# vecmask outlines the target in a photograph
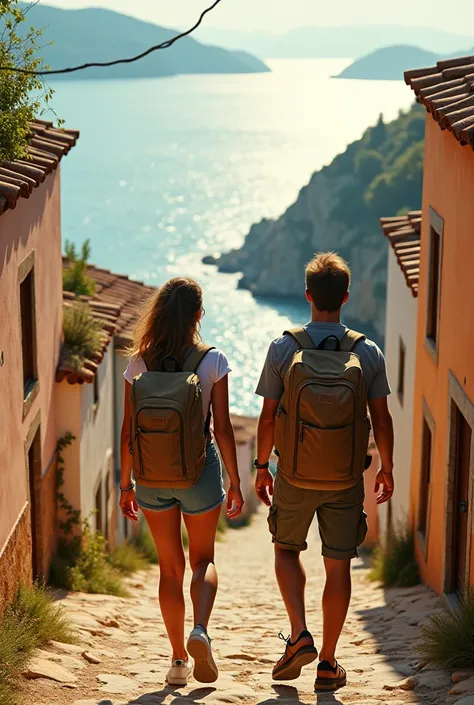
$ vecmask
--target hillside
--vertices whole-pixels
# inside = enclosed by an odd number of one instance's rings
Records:
[[[202,41],[218,44],[230,49],[243,49],[264,58],[326,58],[359,57],[386,46],[399,45],[410,45],[439,54],[451,54],[474,44],[474,32],[470,27],[465,35],[452,33],[427,27],[387,25],[344,25],[342,26],[310,26],[293,29],[281,34],[274,34],[267,32],[217,29],[205,26],[200,28],[196,36]]]
[[[377,125],[366,130],[361,139],[353,143],[328,166],[315,173],[307,186],[302,189],[296,202],[277,220],[264,220],[252,227],[242,248],[223,255],[216,261],[221,272],[243,272],[239,287],[248,289],[258,296],[285,297],[302,297],[303,267],[316,251],[336,249],[351,262],[354,274],[351,298],[346,311],[346,319],[354,326],[361,325],[379,341],[383,338],[384,324],[386,275],[386,242],[381,235],[378,220],[381,215],[394,215],[401,211],[419,208],[421,201],[425,112],[420,106],[416,105],[407,113],[403,113],[393,122],[386,124],[381,117]]]
[[[414,46],[402,45],[386,47],[377,50],[356,60],[339,74],[336,78],[355,79],[392,80],[403,80],[403,74],[407,67],[418,68],[434,65],[440,56]]]
[[[28,22],[38,27],[45,27],[44,43],[55,42],[50,46],[46,46],[42,52],[46,63],[55,69],[95,61],[102,62],[135,55],[154,45],[173,37],[178,31],[165,28],[105,9],[64,10],[39,4],[32,7],[28,14]],[[181,74],[216,73],[247,73],[264,72],[269,70],[261,60],[244,52],[234,52],[217,47],[203,45],[191,37],[185,37],[170,49],[155,53],[136,63],[105,68],[92,69],[56,78],[77,79],[122,78],[145,78],[171,76]]]

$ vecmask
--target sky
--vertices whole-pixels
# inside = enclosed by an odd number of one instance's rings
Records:
[[[471,29],[474,25],[474,2],[470,0],[459,0],[454,6],[442,0],[398,0],[394,3],[383,0],[337,0],[337,2],[325,0],[221,0],[220,4],[207,16],[206,24],[211,27],[231,29],[262,30],[281,32],[291,28],[312,25],[368,24],[398,24],[439,28],[461,34],[471,34]],[[68,9],[94,6],[105,7],[166,26],[180,28],[191,26],[204,8],[212,4],[213,0],[112,0],[40,0],[44,4],[49,4]]]

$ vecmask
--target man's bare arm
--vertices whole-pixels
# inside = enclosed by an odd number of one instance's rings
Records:
[[[394,491],[393,464],[394,437],[393,422],[388,406],[387,396],[382,398],[369,400],[369,406],[371,417],[375,441],[381,458],[381,468],[377,474],[375,486],[375,492],[379,493],[377,499],[377,503],[381,504],[388,501],[392,496]]]
[[[263,406],[258,425],[257,444],[257,457],[258,463],[262,465],[266,464],[269,460],[273,451],[274,443],[275,417],[279,402],[274,400],[264,399]],[[257,470],[256,485],[256,490],[258,498],[266,505],[270,507],[273,491],[273,478],[269,470]]]

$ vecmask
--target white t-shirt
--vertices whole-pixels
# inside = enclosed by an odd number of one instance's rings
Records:
[[[212,349],[206,355],[198,367],[196,371],[201,384],[203,403],[204,416],[206,417],[211,403],[211,397],[213,386],[224,377],[232,371],[225,355],[220,351],[216,349]],[[126,381],[132,384],[135,377],[139,374],[148,371],[142,358],[138,356],[130,359],[129,363],[123,375]]]

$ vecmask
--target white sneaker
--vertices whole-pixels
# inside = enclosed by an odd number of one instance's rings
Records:
[[[206,631],[202,626],[198,625],[190,634],[187,645],[187,650],[194,660],[194,677],[198,682],[205,683],[214,683],[218,678],[219,672],[212,654],[211,641]]]
[[[191,663],[183,660],[175,660],[173,663],[166,677],[166,681],[169,685],[176,686],[183,686],[187,684],[192,674],[193,670]]]

